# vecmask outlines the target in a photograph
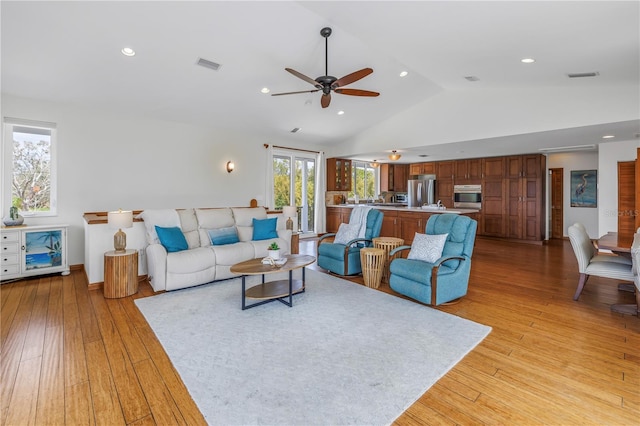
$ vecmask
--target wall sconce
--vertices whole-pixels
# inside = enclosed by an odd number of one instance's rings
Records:
[[[122,228],[132,228],[133,224],[133,215],[132,211],[124,211],[120,209],[117,211],[108,212],[108,226],[113,229],[119,229],[114,235],[114,248],[117,253],[122,253],[126,251],[126,233],[122,232]]]
[[[283,209],[283,216],[287,218],[288,218],[286,222],[286,229],[289,230],[293,230],[293,222],[292,217],[295,217],[297,214],[297,210],[296,206],[284,206]]]
[[[388,156],[390,160],[395,161],[399,160],[401,158],[401,154],[398,154],[396,150],[392,150],[392,153]]]
[[[372,160],[374,161],[369,164],[372,168],[378,168],[380,164],[380,163],[377,162],[377,160]]]
[[[228,161],[226,164],[226,169],[228,173],[230,173],[235,169],[235,165],[233,161]]]

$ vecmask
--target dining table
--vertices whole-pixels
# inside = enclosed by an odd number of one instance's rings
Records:
[[[609,250],[613,253],[631,259],[631,249],[634,242],[634,238],[636,234],[621,234],[617,232],[609,232],[600,238],[594,243],[599,250]],[[629,315],[638,315],[639,306],[637,302],[634,304],[615,304],[611,305],[611,311]],[[620,283],[617,290],[635,293],[636,289],[635,284]]]

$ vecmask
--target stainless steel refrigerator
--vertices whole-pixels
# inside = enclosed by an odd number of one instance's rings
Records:
[[[435,175],[420,175],[418,179],[408,180],[408,207],[420,207],[426,204],[436,204],[435,195]]]

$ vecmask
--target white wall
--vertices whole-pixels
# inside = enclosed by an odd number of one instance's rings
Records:
[[[183,124],[149,120],[103,113],[98,110],[82,110],[60,104],[54,104],[2,95],[2,116],[58,123],[58,216],[49,218],[27,218],[26,224],[69,224],[68,253],[70,265],[84,264],[84,212],[107,211],[120,208],[127,209],[238,206],[248,206],[251,199],[264,200],[266,158],[265,141],[259,136],[216,128],[201,128]],[[225,164],[232,159],[237,166],[232,174],[226,173]]]
[[[571,207],[571,196],[572,190],[570,182],[571,170],[597,170],[599,167],[598,156],[598,152],[580,152],[551,154],[547,156],[547,166],[549,169],[554,168],[563,168],[563,235],[568,236],[567,230],[569,226],[576,222],[580,222],[586,227],[587,231],[592,238],[598,238],[598,211],[601,205],[599,200],[597,208]],[[550,198],[548,198],[547,207],[549,218],[551,205]],[[550,189],[550,178],[547,184],[548,192]]]
[[[599,171],[598,179],[599,183],[599,190],[598,194],[599,200],[599,215],[598,219],[599,229],[599,236],[603,235],[610,231],[616,232],[618,223],[618,192],[617,165],[619,161],[631,161],[636,159],[636,150],[640,145],[640,141],[636,140],[631,141],[611,142],[600,144],[599,149],[599,163],[598,167]]]

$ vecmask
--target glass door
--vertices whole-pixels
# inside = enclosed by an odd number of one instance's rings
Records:
[[[297,207],[298,213],[298,231],[305,233],[315,233],[314,221],[316,211],[315,204],[315,187],[316,161],[314,156],[295,151],[279,150],[273,154],[274,195],[275,209],[279,210],[286,205],[293,205]]]

